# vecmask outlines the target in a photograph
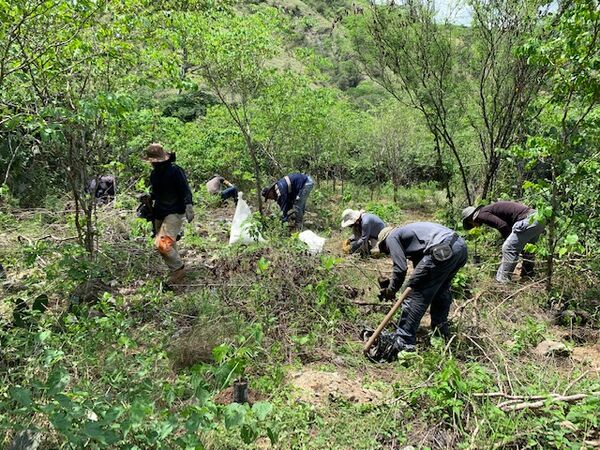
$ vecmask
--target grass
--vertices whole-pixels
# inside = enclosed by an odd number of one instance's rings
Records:
[[[454,338],[448,343],[430,337],[425,326],[419,334],[418,352],[392,364],[372,365],[362,356],[357,335],[363,324],[375,325],[388,308],[353,305],[356,299],[375,302],[377,274],[391,270],[389,259],[344,259],[337,245],[344,237],[337,224],[344,202],[321,186],[311,205],[318,233],[331,236],[327,257],[309,257],[295,240],[280,237],[262,245],[227,247],[226,225],[209,223],[213,217],[233,214],[233,208],[215,209],[215,205],[199,205],[197,225],[187,225],[182,247],[192,270],[189,285],[170,292],[162,281],[162,267],[141,224],[126,211],[103,211],[103,237],[98,264],[88,264],[74,242],[40,238],[51,232],[56,239],[73,236],[69,215],[39,212],[29,215],[1,213],[0,248],[9,279],[2,286],[2,386],[0,390],[0,440],[5,447],[21,428],[39,429],[48,448],[114,448],[136,445],[140,448],[245,448],[401,448],[407,444],[420,448],[591,448],[599,438],[598,397],[593,395],[573,404],[561,403],[510,414],[498,407],[504,398],[486,396],[496,392],[525,397],[553,393],[592,393],[600,391],[598,370],[574,358],[543,358],[530,351],[544,338],[563,340],[573,329],[555,324],[541,285],[499,287],[489,279],[498,257],[489,235],[476,239],[484,262],[483,268],[469,265],[461,271],[455,282]],[[411,210],[380,199],[371,201],[368,192],[350,188],[350,206],[366,205],[397,224],[434,216],[438,205],[414,208],[424,194],[419,190],[400,193]],[[30,303],[41,294],[49,295],[51,309],[22,328],[11,327],[13,303],[20,298]],[[258,406],[220,405],[214,398],[240,376],[247,378]],[[73,292],[88,279],[102,280],[104,288],[75,312],[68,309]],[[300,395],[293,376],[300,371],[317,378],[323,373],[339,381],[315,384],[313,397]],[[365,390],[380,392],[376,401],[358,402],[352,396]],[[564,280],[563,288],[575,292],[577,279]],[[581,326],[593,340],[595,321]],[[591,346],[595,343],[582,341],[570,346]],[[265,236],[282,235],[267,227]]]

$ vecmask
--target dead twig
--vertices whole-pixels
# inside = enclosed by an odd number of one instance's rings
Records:
[[[540,408],[549,403],[567,402],[568,403],[576,402],[590,396],[587,394],[577,394],[566,396],[555,394],[554,395],[544,399],[530,402],[526,401],[519,403],[515,403],[512,400],[510,404],[501,404],[497,406],[505,412],[518,411],[528,409],[535,409]],[[597,395],[598,393],[594,394]]]
[[[449,319],[449,320],[453,320],[461,315],[462,313],[468,305],[472,303],[476,303],[483,294],[483,292],[480,292],[473,297],[467,300],[463,303],[462,304],[457,306],[451,315]]]
[[[563,395],[555,393],[551,393],[546,395],[527,396],[521,395],[512,395],[501,392],[492,392],[488,393],[475,393],[474,397],[497,398],[499,397],[509,399],[496,405],[500,409],[506,412],[513,411],[517,411],[525,409],[534,409],[542,407],[548,403],[567,402],[567,403],[574,402],[584,399],[590,396],[600,395],[600,393],[596,392],[589,394],[579,393],[581,394],[567,395]]]
[[[494,313],[495,311],[507,301],[514,297],[518,294],[534,286],[542,283],[546,281],[548,277],[545,277],[532,283],[530,283],[518,289],[506,297],[498,304],[491,310],[490,314]]]

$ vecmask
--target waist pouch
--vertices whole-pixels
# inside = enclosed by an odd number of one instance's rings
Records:
[[[451,239],[435,245],[431,247],[427,253],[431,255],[433,259],[437,262],[444,262],[450,259],[453,255],[452,246],[456,241],[458,239],[458,235],[454,234]]]

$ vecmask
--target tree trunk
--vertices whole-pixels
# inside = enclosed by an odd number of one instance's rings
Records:
[[[253,165],[255,181],[256,195],[258,209],[261,215],[264,215],[263,209],[263,205],[261,193],[262,187],[261,188],[260,168],[260,164],[257,157],[253,142],[251,137],[248,133],[244,133],[247,148],[250,154]]]
[[[547,224],[548,234],[547,272],[546,291],[550,292],[552,288],[554,266],[556,245],[556,222],[558,206],[558,191],[556,181],[556,169],[554,159],[551,162],[551,214]]]

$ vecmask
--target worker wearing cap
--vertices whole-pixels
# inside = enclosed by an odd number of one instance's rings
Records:
[[[263,189],[261,194],[265,200],[275,200],[281,209],[283,222],[288,222],[291,214],[293,213],[295,217],[295,228],[302,229],[305,210],[308,197],[314,185],[314,181],[310,176],[300,173],[293,173],[282,178],[269,187]]]
[[[352,253],[359,252],[363,255],[369,255],[371,248],[376,247],[378,235],[385,226],[385,223],[377,216],[373,214],[367,213],[363,210],[359,210],[345,209],[342,214],[342,219],[341,228],[352,227],[353,233],[353,237],[346,242],[348,246],[348,253]]]
[[[544,230],[544,226],[533,217],[538,213],[535,209],[514,201],[499,201],[483,207],[477,207],[470,206],[464,209],[462,213],[463,226],[466,231],[484,224],[496,229],[500,232],[504,240],[502,247],[502,260],[496,275],[496,281],[504,283],[510,282],[520,254],[524,257],[521,272],[521,277],[531,277],[534,273],[535,256],[524,251],[527,243],[535,243]]]
[[[377,359],[384,360],[394,360],[400,351],[414,351],[417,331],[421,320],[426,311],[430,306],[431,328],[446,337],[449,335],[448,316],[452,302],[451,281],[458,271],[467,262],[467,247],[465,241],[452,230],[439,224],[426,222],[416,222],[398,228],[386,227],[378,235],[378,245],[380,252],[390,255],[393,263],[393,272],[388,288],[382,288],[381,297],[392,300],[404,282],[408,269],[407,260],[411,260],[414,268],[407,284],[413,290],[404,302],[396,332],[381,334]]]
[[[165,263],[171,271],[170,280],[174,284],[185,278],[185,268],[177,249],[176,242],[183,226],[183,220],[187,219],[190,223],[194,218],[192,195],[185,173],[182,168],[175,164],[175,154],[166,152],[161,144],[152,143],[146,149],[143,159],[152,164],[153,169],[150,176],[152,211],[156,229],[155,246]]]

